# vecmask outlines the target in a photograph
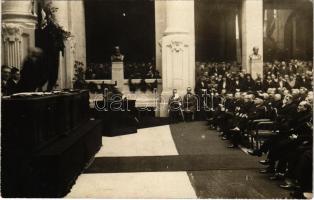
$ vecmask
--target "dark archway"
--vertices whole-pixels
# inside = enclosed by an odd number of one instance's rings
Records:
[[[155,56],[155,25],[154,2],[153,0],[89,0],[85,1],[86,30],[87,62],[99,63],[104,62],[110,62],[110,58],[114,46],[118,45],[125,56],[125,61],[138,61],[142,62],[151,61]]]

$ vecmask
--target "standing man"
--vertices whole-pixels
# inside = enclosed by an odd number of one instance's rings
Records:
[[[183,99],[183,103],[184,117],[186,121],[190,121],[194,120],[195,113],[197,109],[198,101],[197,97],[193,94],[192,95],[192,91],[191,87],[188,87],[187,89],[187,93],[184,97]]]
[[[47,80],[45,74],[45,72],[43,62],[43,51],[39,48],[31,48],[29,51],[29,56],[25,59],[21,72],[21,78],[18,84],[18,92],[34,92],[38,89],[42,89],[41,88]]]

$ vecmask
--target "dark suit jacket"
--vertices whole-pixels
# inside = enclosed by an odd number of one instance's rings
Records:
[[[230,90],[233,92],[235,92],[238,88],[241,92],[244,91],[244,85],[243,81],[239,80],[238,82],[234,81],[230,82]]]
[[[24,63],[21,72],[21,77],[17,87],[18,87],[18,92],[34,92],[35,90],[43,85],[45,81],[44,80],[45,73],[44,71],[43,60],[39,59],[35,61],[29,58],[27,58]]]
[[[230,91],[231,89],[230,85],[230,81],[228,80],[226,80],[225,85],[223,81],[220,81],[218,84],[218,92],[220,93],[222,90],[223,89],[227,90],[225,91]]]
[[[243,87],[245,91],[253,91],[255,87],[255,83],[254,80],[249,81],[245,80],[244,83]]]
[[[18,92],[18,83],[16,83],[13,79],[9,79],[6,86],[7,88],[7,94],[10,95],[11,95]]]

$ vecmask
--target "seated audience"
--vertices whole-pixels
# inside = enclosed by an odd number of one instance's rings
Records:
[[[307,62],[295,60],[281,62],[277,61],[265,63],[264,68],[264,79],[260,76],[254,79],[244,71],[230,72],[229,69],[234,64],[222,63],[203,63],[195,66],[200,68],[196,83],[195,92],[199,97],[205,94],[201,91],[207,91],[206,96],[207,102],[206,109],[209,128],[217,129],[222,140],[229,140],[231,144],[228,147],[234,148],[240,145],[249,148],[248,154],[255,156],[261,156],[265,153],[267,160],[261,160],[260,163],[268,167],[259,171],[260,173],[267,174],[270,180],[281,180],[280,188],[293,189],[292,197],[297,198],[304,198],[307,191],[312,193],[312,171],[313,109],[313,76],[310,70],[312,70],[312,62]],[[263,138],[258,139],[255,135],[258,127],[264,123],[265,129],[269,129],[268,135]],[[262,131],[268,131],[261,128]]]

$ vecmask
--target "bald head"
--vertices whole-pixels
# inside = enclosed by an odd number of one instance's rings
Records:
[[[276,101],[280,101],[281,99],[281,94],[278,94],[278,93],[274,95],[274,100]]]

